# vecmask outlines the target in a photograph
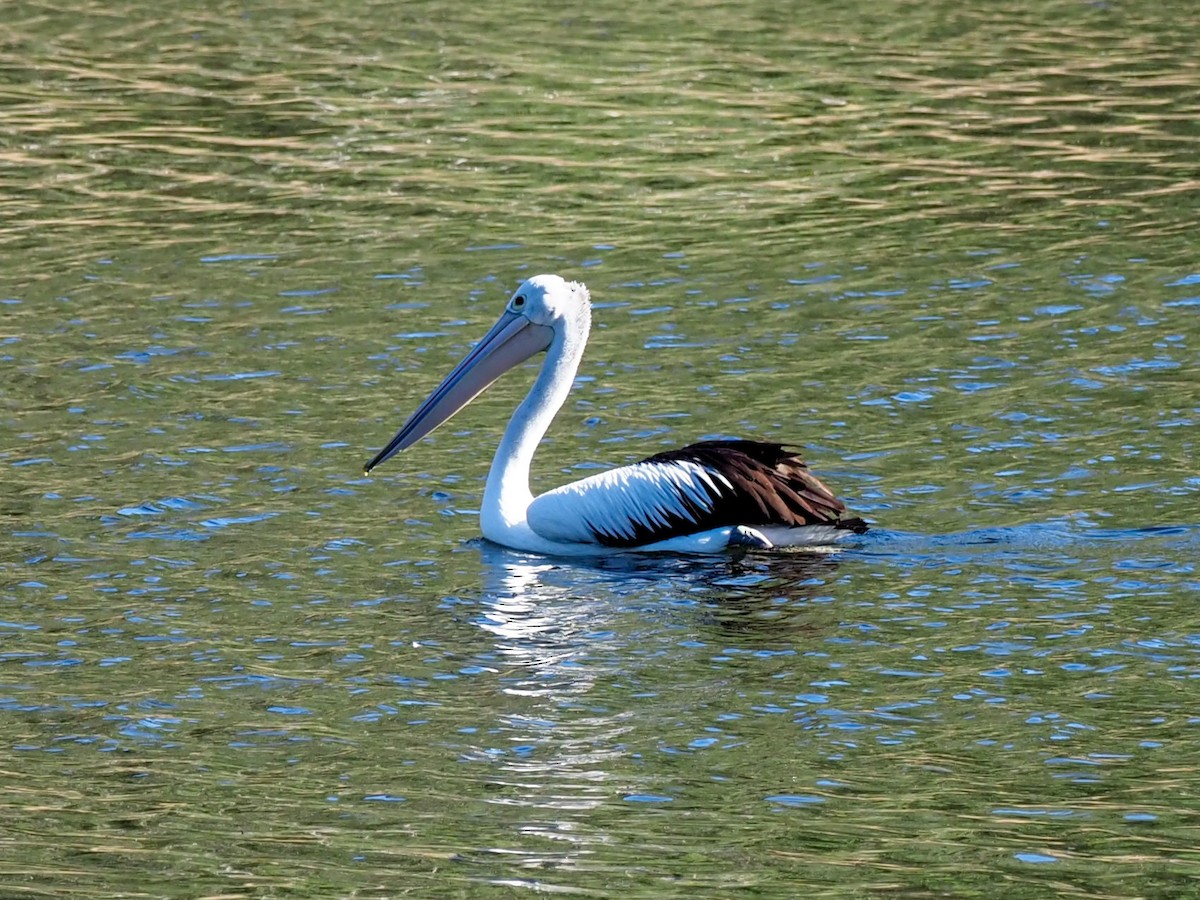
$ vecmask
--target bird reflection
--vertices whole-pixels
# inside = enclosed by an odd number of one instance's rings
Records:
[[[645,630],[648,622],[672,618],[689,631],[702,632],[701,639],[737,636],[742,640],[788,641],[808,628],[804,602],[827,589],[839,566],[838,554],[798,554],[706,561],[700,565],[690,558],[628,555],[581,562],[526,555],[481,540],[479,547],[483,571],[482,613],[474,623],[496,637],[495,651],[508,663],[524,668],[526,677],[511,686],[512,693],[584,692],[600,671],[627,669],[629,659],[613,658],[604,651],[617,640]]]
[[[810,639],[806,599],[827,590],[839,565],[835,557],[812,555],[728,560],[622,556],[585,562],[534,556],[479,542],[482,588],[478,613],[471,622],[488,635],[489,648],[481,653],[481,662],[497,671],[499,691],[487,742],[465,751],[463,759],[488,766],[489,803],[529,808],[529,819],[520,826],[522,833],[558,842],[559,852],[533,851],[521,863],[533,867],[577,865],[600,844],[615,838],[587,812],[619,798],[645,796],[661,789],[659,776],[639,764],[679,722],[682,711],[704,697],[709,666],[692,667],[703,646],[794,646]],[[820,613],[826,627],[837,627],[826,612]]]
[[[586,690],[586,684],[573,684],[573,679],[584,672],[575,668],[575,656],[585,648],[587,632],[594,628],[587,596],[572,598],[569,591],[555,584],[556,565],[487,544],[481,550],[484,567],[483,612],[474,623],[497,637],[496,652],[507,662],[528,669],[533,678],[519,681],[508,688],[508,692],[533,695],[565,689],[571,692]],[[566,679],[555,678],[555,688],[540,686],[537,682],[547,675],[563,674],[563,668],[575,669]]]

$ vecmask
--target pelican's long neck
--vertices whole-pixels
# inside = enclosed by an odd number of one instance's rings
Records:
[[[569,394],[584,351],[590,327],[590,319],[585,308],[579,321],[571,322],[557,332],[549,347],[541,370],[531,389],[514,414],[496,452],[486,483],[481,512],[483,535],[488,536],[524,523],[527,510],[533,498],[529,485],[530,464],[538,445]]]

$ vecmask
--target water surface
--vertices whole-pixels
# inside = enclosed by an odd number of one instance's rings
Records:
[[[573,15],[522,3],[492,10],[435,3],[324,5],[298,0],[269,10],[238,4],[15,4],[5,20],[0,128],[0,734],[4,896],[506,896],[520,889],[608,896],[982,895],[1181,896],[1195,881],[1197,613],[1196,349],[1200,275],[1195,253],[1197,28],[1165,7],[1080,3],[647,6],[621,3]],[[842,555],[703,560],[627,558],[583,564],[513,554],[478,541],[477,509],[491,452],[532,371],[512,375],[436,434],[364,479],[360,467],[489,324],[520,279],[547,270],[589,282],[597,324],[576,388],[534,464],[539,489],[700,438],[729,434],[793,442],[876,530]]]

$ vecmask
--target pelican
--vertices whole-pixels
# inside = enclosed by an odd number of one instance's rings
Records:
[[[559,556],[589,556],[623,551],[693,553],[719,553],[731,549],[829,546],[849,535],[865,533],[868,525],[860,518],[843,518],[846,506],[810,472],[801,457],[780,444],[747,440],[709,440],[666,452],[558,487],[535,498],[529,488],[530,465],[536,448],[570,392],[590,332],[591,308],[587,286],[545,273],[528,279],[514,292],[499,320],[417,409],[386,446],[365,467],[366,473],[447,421],[507,371],[542,351],[547,354],[532,388],[516,410],[493,458],[480,509],[482,533],[489,541],[522,551]]]

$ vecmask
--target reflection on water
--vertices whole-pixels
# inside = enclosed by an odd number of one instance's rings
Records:
[[[482,601],[488,611],[475,622],[501,639],[497,652],[540,673],[550,670],[582,677],[587,669],[576,671],[577,653],[583,653],[591,640],[612,636],[604,622],[640,596],[656,596],[667,583],[677,605],[690,609],[700,622],[752,639],[756,629],[772,641],[789,635],[788,623],[779,610],[807,600],[836,574],[840,553],[792,553],[699,560],[683,557],[632,554],[587,561],[558,561],[540,557],[527,557],[480,539],[478,545],[484,566]],[[623,605],[614,608],[611,597],[621,598]]]
[[[633,804],[671,802],[658,778],[642,771],[645,722],[630,702],[658,715],[655,671],[664,661],[665,646],[654,646],[656,628],[628,635],[628,624],[657,620],[681,647],[701,648],[709,642],[702,634],[713,630],[753,647],[746,628],[755,621],[770,644],[777,646],[789,633],[781,616],[753,617],[808,596],[836,566],[831,555],[813,555],[771,560],[782,570],[766,576],[762,566],[708,560],[704,566],[685,558],[628,556],[582,563],[532,558],[480,540],[482,572],[481,611],[471,621],[494,638],[493,647],[477,655],[478,664],[496,673],[502,694],[525,699],[520,715],[498,715],[504,745],[472,748],[462,758],[487,765],[494,804],[528,808],[535,817],[520,827],[525,836],[567,843],[556,853],[521,853],[522,867],[584,866],[593,845],[623,842],[621,831],[578,819],[583,811],[604,811],[616,797]],[[691,741],[696,748],[718,743],[716,736]]]
[[[452,7],[437,2],[273,5],[50,2],[6,8],[0,107],[0,432],[0,727],[7,894],[127,896],[444,896],[513,887],[624,896],[934,893],[1180,897],[1193,890],[1197,556],[1195,190],[1196,25],[1172,8],[1107,4],[861,4],[619,5],[562,16],[534,4]],[[476,542],[483,472],[530,373],[515,373],[376,479],[360,476],[370,442],[418,403],[525,275],[559,270],[592,286],[597,325],[574,392],[534,462],[538,489],[711,435],[790,441],[878,529],[839,555],[575,562],[529,558]]]

